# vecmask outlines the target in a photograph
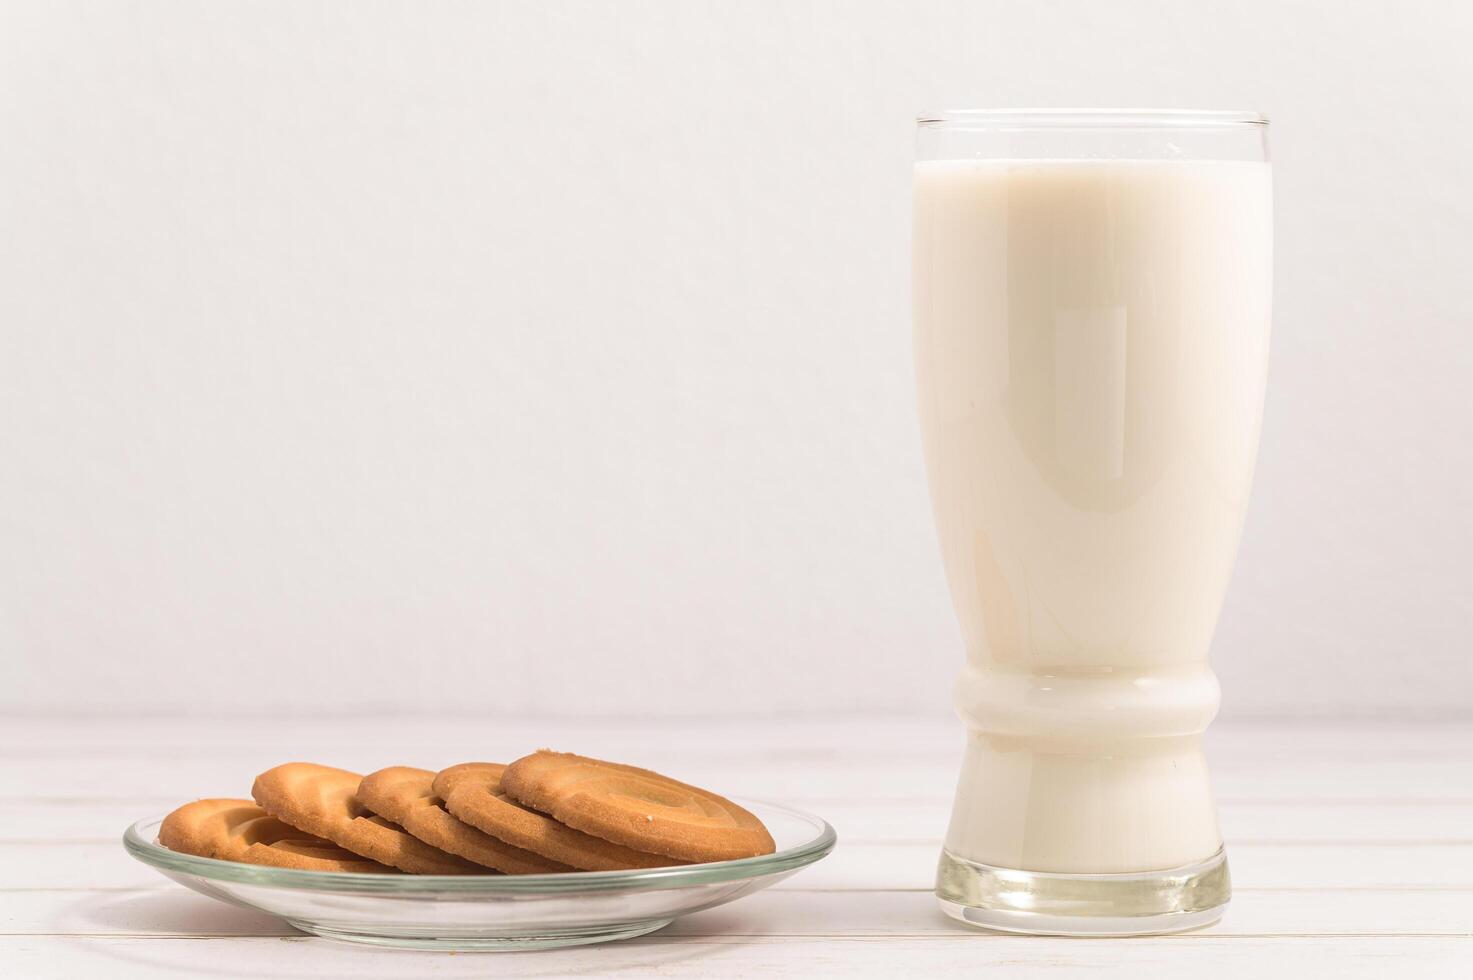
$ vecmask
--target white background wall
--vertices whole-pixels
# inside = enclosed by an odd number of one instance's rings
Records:
[[[0,706],[288,709],[316,704],[624,713],[945,708],[960,651],[932,533],[913,408],[907,296],[911,117],[943,105],[1154,105],[1264,109],[1273,117],[1278,212],[1277,321],[1262,456],[1240,560],[1213,652],[1231,714],[1453,714],[1473,703],[1469,554],[1473,554],[1473,82],[1468,4],[1335,2],[449,3],[4,3],[0,7]]]

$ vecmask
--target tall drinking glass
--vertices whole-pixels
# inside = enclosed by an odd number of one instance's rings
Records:
[[[967,653],[954,701],[968,730],[964,761],[936,885],[942,908],[961,921],[1008,931],[1094,935],[1153,933],[1195,928],[1219,919],[1231,894],[1201,738],[1220,701],[1207,653],[1233,564],[1250,488],[1260,428],[1271,316],[1272,217],[1266,118],[1250,113],[1119,110],[945,111],[920,118],[914,186],[914,337],[921,423],[940,548]]]

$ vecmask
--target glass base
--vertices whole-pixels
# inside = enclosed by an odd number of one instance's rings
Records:
[[[536,935],[518,936],[470,935],[445,937],[402,935],[371,932],[341,931],[306,922],[287,920],[293,927],[316,936],[336,941],[404,949],[477,952],[536,950],[608,942],[641,936],[668,925],[671,919],[660,919],[624,925],[577,929],[552,930]]]
[[[1202,862],[1179,868],[1131,874],[1059,874],[999,868],[962,859],[943,849],[938,870],[936,892],[941,908],[952,917],[967,924],[1010,933],[1083,936],[1127,936],[1180,932],[1209,926],[1221,918],[1231,897],[1231,882],[1224,850]]]

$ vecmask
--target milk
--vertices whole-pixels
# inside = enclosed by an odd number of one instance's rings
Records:
[[[963,160],[918,163],[914,183],[914,328],[920,414],[940,547],[968,654],[955,702],[971,733],[946,848],[959,858],[1004,868],[1067,873],[1133,872],[1179,867],[1208,858],[1221,847],[1200,742],[1220,698],[1206,658],[1242,527],[1259,433],[1270,324],[1271,216],[1269,167],[1261,162],[1163,160]]]

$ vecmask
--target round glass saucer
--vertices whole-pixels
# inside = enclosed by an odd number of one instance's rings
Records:
[[[765,823],[778,847],[774,853],[746,859],[641,870],[530,875],[449,876],[339,873],[285,869],[204,858],[172,851],[156,843],[162,816],[139,821],[127,829],[122,842],[132,856],[183,885],[212,898],[279,917],[299,930],[332,939],[385,946],[447,950],[510,950],[567,946],[629,938],[658,930],[679,916],[721,905],[771,885],[826,856],[838,840],[832,827],[817,817],[773,804],[738,800]]]

